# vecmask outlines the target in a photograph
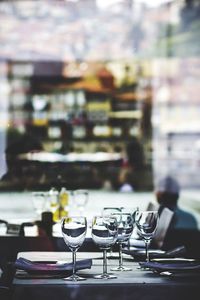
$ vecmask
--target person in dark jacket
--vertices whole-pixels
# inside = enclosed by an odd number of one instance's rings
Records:
[[[166,250],[171,249],[178,246],[185,246],[187,250],[188,255],[196,256],[198,251],[199,245],[197,248],[197,244],[200,245],[200,232],[198,229],[198,225],[196,217],[190,212],[179,207],[178,203],[180,196],[180,187],[179,183],[176,179],[171,176],[166,176],[160,180],[156,186],[155,192],[157,201],[159,205],[158,211],[160,216],[164,208],[167,208],[173,211],[173,216],[169,225],[163,246]]]

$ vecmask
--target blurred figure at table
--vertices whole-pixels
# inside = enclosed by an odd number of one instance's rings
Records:
[[[163,248],[168,249],[172,249],[173,247],[180,246],[184,245],[189,253],[196,255],[197,251],[196,243],[200,242],[200,235],[196,218],[191,212],[181,209],[178,204],[178,201],[180,197],[180,186],[177,180],[171,176],[167,176],[161,179],[156,186],[155,191],[156,199],[159,205],[158,210],[160,217],[160,221],[164,224],[165,220],[165,216],[162,215],[162,213],[166,208],[174,213],[169,223],[164,241]]]
[[[173,218],[170,227],[176,229],[197,229],[197,222],[193,214],[187,211],[183,210],[179,207],[178,202],[180,194],[180,186],[177,180],[170,176],[167,176],[158,182],[158,184],[156,187],[156,192],[155,190],[157,202],[159,203],[159,214],[161,214],[162,210],[166,207],[174,212]]]

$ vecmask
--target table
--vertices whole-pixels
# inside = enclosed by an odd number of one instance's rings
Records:
[[[113,299],[118,300],[166,300],[180,300],[178,299],[184,300],[188,299],[195,300],[199,299],[200,291],[199,278],[177,278],[166,277],[155,274],[151,271],[138,269],[138,263],[133,260],[129,255],[124,258],[124,264],[132,267],[132,271],[126,272],[116,272],[117,279],[101,280],[93,278],[94,275],[102,272],[102,252],[91,253],[83,252],[77,252],[77,259],[88,258],[93,258],[93,263],[92,268],[88,270],[83,270],[78,273],[87,278],[87,280],[75,283],[73,282],[67,282],[62,279],[24,279],[14,278],[12,289],[12,300],[63,300],[67,299],[80,300],[109,300]],[[71,253],[61,252],[24,252],[18,253],[18,257],[23,257],[34,260],[64,260],[71,261]],[[108,259],[108,271],[111,266],[118,264],[118,259]]]

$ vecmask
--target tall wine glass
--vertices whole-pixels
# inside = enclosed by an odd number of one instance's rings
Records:
[[[124,243],[128,242],[129,239],[133,231],[134,225],[134,220],[131,213],[126,213],[120,212],[122,213],[113,214],[113,216],[115,216],[117,220],[118,226],[118,231],[117,242],[119,245],[119,266],[115,268],[113,268],[110,270],[117,271],[129,271],[133,269],[129,268],[128,268],[123,265],[123,259],[122,248]]]
[[[111,216],[106,216],[104,217],[100,216],[96,216],[93,218],[92,225],[92,238],[93,240],[103,252],[103,273],[99,275],[96,275],[95,278],[100,279],[109,279],[116,278],[116,276],[111,274],[108,274],[107,269],[107,250],[109,250],[112,245],[116,242],[117,236],[117,221],[115,217]]]
[[[66,278],[63,279],[67,280],[72,281],[77,281],[84,280],[86,279],[81,277],[76,274],[76,253],[77,251],[83,243],[86,235],[87,227],[87,221],[85,217],[81,216],[69,216],[71,217],[66,217],[62,218],[61,223],[61,229],[64,240],[66,244],[72,252],[73,266],[73,271],[72,275]]]
[[[148,262],[150,261],[149,252],[149,246],[152,239],[156,231],[156,230],[158,223],[158,212],[156,211],[138,211],[136,214],[135,220],[139,235],[141,236],[145,243],[146,251],[146,261]]]

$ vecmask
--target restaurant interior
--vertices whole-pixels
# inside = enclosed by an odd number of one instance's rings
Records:
[[[0,5],[0,300],[67,299],[109,300],[115,296],[116,300],[147,299],[167,299],[169,290],[172,299],[199,299],[200,257],[200,41],[200,0],[1,0]],[[147,211],[154,220],[154,233],[140,233],[140,215],[142,221]],[[121,224],[124,216],[129,214],[133,224],[130,234],[120,239],[119,214]],[[86,227],[83,237],[72,241],[77,233],[67,233],[69,223],[73,226]],[[109,237],[98,235],[100,216],[104,220]],[[162,264],[163,271],[158,270],[154,264]],[[119,225],[114,239],[115,220]],[[127,266],[133,268],[133,273],[125,272]],[[102,280],[97,276],[103,266]],[[54,276],[46,272],[52,269]],[[184,280],[177,270],[184,274]],[[163,269],[166,262],[168,269]]]

